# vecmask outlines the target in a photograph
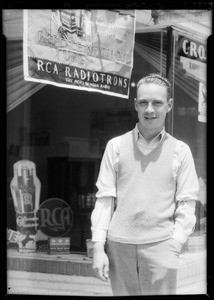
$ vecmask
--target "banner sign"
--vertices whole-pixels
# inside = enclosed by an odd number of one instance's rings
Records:
[[[178,52],[178,55],[182,56],[199,61],[206,63],[207,61],[207,53],[206,46],[205,44],[191,39],[183,36],[179,36],[177,45],[178,49],[177,54]]]
[[[190,39],[189,37],[180,36],[178,37],[177,48],[177,55],[180,56],[180,61],[183,65],[183,67],[186,71],[186,74],[191,77],[198,81],[206,82],[206,78],[207,58],[207,49],[206,44],[201,42]]]
[[[135,29],[135,10],[80,10],[61,9],[57,10],[24,10],[24,36],[23,40],[24,54],[24,76],[25,80],[55,85],[60,87],[92,91],[100,92],[106,94],[125,98],[129,98],[130,79],[133,66],[133,56]]]

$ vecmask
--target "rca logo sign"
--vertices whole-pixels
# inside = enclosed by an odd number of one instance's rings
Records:
[[[39,229],[45,234],[50,237],[59,237],[64,236],[71,230],[73,222],[73,213],[70,206],[69,207],[68,203],[61,199],[57,198],[50,198],[45,201],[41,204],[39,209],[38,211],[39,225]]]

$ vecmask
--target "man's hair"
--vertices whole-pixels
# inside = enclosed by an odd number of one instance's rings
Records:
[[[152,83],[160,85],[166,87],[167,91],[167,98],[168,100],[171,96],[171,84],[166,77],[165,77],[161,74],[156,73],[152,73],[148,75],[139,80],[137,84],[137,90],[143,84],[147,84]]]

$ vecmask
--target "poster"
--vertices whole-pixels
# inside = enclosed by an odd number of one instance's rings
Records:
[[[24,80],[56,85],[60,87],[92,91],[100,92],[106,94],[125,98],[129,98],[129,91],[131,74],[133,66],[133,56],[135,29],[135,10],[84,10],[61,9],[57,10],[24,10],[24,36],[23,40],[24,56]]]

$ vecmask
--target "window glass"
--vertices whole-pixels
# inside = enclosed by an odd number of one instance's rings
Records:
[[[91,238],[91,228],[90,216],[95,203],[96,185],[100,164],[107,141],[112,138],[133,129],[137,121],[137,117],[133,100],[136,95],[136,83],[143,76],[153,72],[160,72],[166,75],[167,51],[167,36],[166,31],[159,32],[137,33],[135,40],[134,63],[131,81],[132,82],[129,99],[125,99],[104,95],[99,93],[60,88],[49,85],[29,83],[23,80],[23,65],[22,40],[7,40],[7,66],[8,78],[7,101],[12,105],[16,99],[16,106],[10,106],[7,115],[7,186],[8,222],[7,227],[16,231],[16,217],[10,188],[10,184],[14,174],[13,169],[14,163],[20,160],[29,160],[35,163],[37,176],[41,183],[40,204],[49,199],[60,199],[66,202],[72,210],[71,226],[65,235],[70,237],[70,251],[86,251],[86,240]],[[205,193],[206,187],[205,152],[206,123],[198,120],[198,112],[199,81],[188,75],[180,59],[180,55],[176,51],[174,69],[174,109],[173,116],[167,117],[166,130],[171,131],[173,121],[173,135],[187,143],[190,147],[196,164],[196,168],[200,183],[200,193],[196,208],[197,223],[196,232],[204,231],[205,226],[206,206]],[[63,226],[63,214],[60,220],[52,213],[49,217],[47,207],[44,207],[44,226]],[[47,239],[43,231],[38,238]]]
[[[175,33],[175,45],[174,68],[174,103],[173,126],[173,133],[176,138],[180,139],[188,144],[192,152],[199,181],[200,190],[199,191],[195,214],[197,219],[194,233],[196,235],[205,233],[206,229],[206,85],[207,87],[206,79],[207,57],[206,40],[195,39],[190,36],[177,33]]]
[[[66,201],[72,209],[73,214],[72,227],[68,234],[71,239],[71,251],[86,251],[86,239],[91,238],[91,230],[90,215],[95,203],[96,183],[100,163],[107,141],[111,138],[132,129],[136,122],[136,114],[134,108],[133,101],[107,96],[100,94],[59,88],[47,85],[7,113],[7,130],[8,168],[8,227],[16,231],[15,214],[10,187],[10,183],[13,177],[13,164],[19,160],[29,160],[35,163],[38,178],[41,182],[41,189],[40,204],[48,199],[57,198]],[[53,220],[46,217],[46,226],[53,225]]]

